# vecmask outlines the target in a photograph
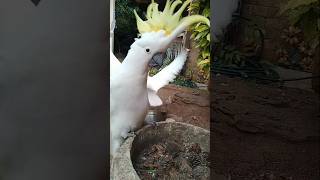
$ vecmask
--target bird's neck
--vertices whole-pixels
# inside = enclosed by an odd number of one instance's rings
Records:
[[[146,78],[147,78],[148,73],[148,64],[151,58],[148,54],[144,53],[143,50],[142,50],[138,48],[131,48],[128,53],[126,57],[122,63],[122,70],[126,71],[126,75],[127,74],[133,77],[138,76],[138,77],[142,76]]]

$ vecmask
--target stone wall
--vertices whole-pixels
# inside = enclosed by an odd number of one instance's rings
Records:
[[[242,8],[241,12],[243,17],[253,20],[264,29],[265,33],[265,42],[262,57],[265,60],[272,62],[276,62],[277,58],[276,50],[280,47],[281,38],[280,38],[282,30],[288,27],[288,23],[286,17],[279,17],[278,13],[281,5],[286,3],[288,1],[286,0],[242,0]]]

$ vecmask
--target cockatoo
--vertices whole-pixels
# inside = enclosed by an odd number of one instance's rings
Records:
[[[210,25],[209,20],[203,16],[195,15],[182,18],[180,17],[185,8],[190,4],[191,0],[186,0],[178,11],[175,12],[176,6],[182,3],[180,0],[176,1],[168,0],[162,13],[158,9],[158,4],[153,1],[148,7],[146,16],[147,20],[143,21],[134,10],[137,21],[137,26],[140,33],[141,37],[135,40],[122,63],[118,63],[114,69],[111,69],[110,84],[110,125],[111,129],[110,144],[111,145],[110,152],[112,156],[118,150],[124,139],[128,136],[130,131],[134,131],[141,127],[143,123],[147,113],[149,105],[149,99],[158,98],[156,92],[163,83],[167,83],[167,80],[162,81],[163,79],[158,77],[171,76],[169,72],[167,75],[166,71],[162,71],[153,77],[148,77],[148,63],[156,53],[164,52],[175,38],[190,25],[198,22],[202,22]],[[116,59],[111,52],[111,61],[117,62]],[[183,59],[186,54],[182,53],[177,58]],[[183,62],[175,60],[176,66]],[[170,73],[170,67],[175,67],[169,65],[167,69]]]

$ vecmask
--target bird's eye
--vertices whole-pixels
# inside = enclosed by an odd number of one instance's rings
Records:
[[[150,53],[151,52],[150,48],[147,48],[145,49],[146,53]]]

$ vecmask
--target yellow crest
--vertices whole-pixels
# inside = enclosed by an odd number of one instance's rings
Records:
[[[186,7],[190,4],[191,0],[187,0],[183,3],[179,0],[171,1],[173,0],[167,0],[164,10],[162,12],[158,10],[158,4],[153,1],[155,0],[152,0],[151,4],[148,7],[146,16],[147,20],[143,21],[139,16],[135,10],[134,11],[135,16],[137,21],[137,25],[138,31],[142,34],[148,32],[152,32],[152,31],[156,32],[160,30],[164,30],[167,35],[171,34],[172,31],[177,28],[180,24],[184,23],[185,24],[190,25],[197,22],[201,22],[205,23],[210,26],[210,22],[209,21],[206,17],[199,15],[194,15],[182,18],[181,17],[182,14]],[[175,12],[176,7],[180,4],[182,4],[182,5],[179,10]]]

